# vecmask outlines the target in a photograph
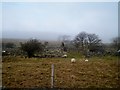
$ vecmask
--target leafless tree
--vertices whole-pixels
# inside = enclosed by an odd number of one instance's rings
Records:
[[[79,51],[86,52],[90,50],[93,51],[98,50],[102,44],[101,42],[101,38],[100,40],[99,37],[95,34],[89,34],[85,32],[82,32],[80,33],[75,37],[74,42],[73,40],[75,47],[76,45],[76,49],[77,47]]]

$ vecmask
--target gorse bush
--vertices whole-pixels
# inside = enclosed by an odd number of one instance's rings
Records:
[[[29,58],[34,56],[35,53],[38,52],[42,53],[44,50],[44,45],[37,40],[35,39],[31,39],[33,40],[30,40],[23,44],[22,42],[21,45],[21,49],[26,52],[27,52],[27,54]]]

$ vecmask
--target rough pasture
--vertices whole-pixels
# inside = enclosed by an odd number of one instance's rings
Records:
[[[99,88],[114,88],[119,87],[119,78],[120,76],[117,76],[120,74],[118,71],[119,66],[117,58],[108,58],[110,57],[104,58],[89,58],[91,59],[87,62],[85,62],[82,58],[76,59],[76,61],[75,63],[71,63],[70,60],[72,58],[29,58],[11,57],[3,57],[3,61],[2,82],[3,86],[10,88],[30,88],[34,87],[43,88],[50,88],[51,86],[50,81],[51,83],[51,64],[54,64],[55,66],[55,78],[54,87],[57,88]]]

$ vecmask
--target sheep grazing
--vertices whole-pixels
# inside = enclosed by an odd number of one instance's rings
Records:
[[[61,57],[66,58],[67,58],[67,55],[65,54]]]
[[[89,59],[85,59],[86,63],[88,60]]]
[[[4,53],[7,51],[2,51]]]
[[[72,63],[75,63],[76,61],[75,57],[74,59],[73,57],[71,60]]]

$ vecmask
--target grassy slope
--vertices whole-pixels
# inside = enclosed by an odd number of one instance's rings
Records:
[[[70,58],[54,58],[34,59],[36,58],[26,59],[18,57],[14,58],[10,57],[4,57],[3,60],[4,61],[3,64],[3,86],[10,87],[19,88],[28,87],[42,87],[42,88],[46,87],[50,88],[51,76],[51,64],[55,64],[55,87],[60,88],[79,88],[98,87],[104,87],[102,88],[109,87],[118,87],[118,73],[119,75],[118,68],[118,63],[117,58],[112,58],[115,60],[109,60],[109,58],[101,58],[103,59],[97,58],[92,58],[87,62],[81,59],[77,59],[77,61],[76,63],[72,63],[70,62]]]

